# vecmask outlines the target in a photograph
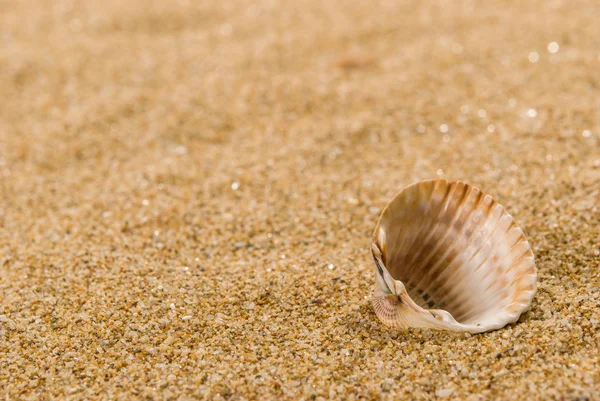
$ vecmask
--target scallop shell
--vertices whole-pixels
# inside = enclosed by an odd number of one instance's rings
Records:
[[[386,325],[398,328],[428,328],[475,333],[498,329],[518,320],[519,316],[528,308],[536,291],[537,273],[532,250],[522,231],[516,224],[510,214],[489,195],[466,183],[456,181],[430,180],[416,183],[404,188],[384,209],[373,235],[372,252],[376,267],[376,281],[373,304],[377,316]]]

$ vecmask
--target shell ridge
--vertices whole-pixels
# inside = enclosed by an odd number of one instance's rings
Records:
[[[456,265],[455,262],[460,254],[457,253],[454,258],[451,259],[447,266],[447,270],[451,271],[451,273],[444,275],[445,280],[442,280],[440,290],[443,295],[440,299],[440,304],[448,305],[450,303],[448,299],[446,299],[450,292],[446,287],[452,283],[452,280],[455,276],[460,274],[460,265]],[[474,205],[473,210],[477,208],[485,198],[485,194],[479,189],[478,198]],[[467,238],[467,239],[465,248],[469,248],[475,236],[475,231]],[[465,224],[461,230],[460,233],[467,229],[467,224]],[[473,213],[472,211],[468,213],[467,217],[471,218]],[[473,255],[464,263],[468,263],[474,255]],[[456,244],[456,240],[453,244],[452,250]],[[491,209],[492,205],[488,205],[488,209]],[[433,283],[426,289],[429,290]],[[489,210],[486,210],[486,215],[488,214]],[[486,241],[489,239],[489,236]],[[449,268],[453,267],[453,269]]]
[[[440,205],[440,209],[437,214],[438,219],[434,220],[435,222],[431,227],[429,232],[425,238],[423,242],[427,242],[433,234],[433,233],[438,227],[440,223],[439,220],[439,216],[443,214],[443,212],[447,209],[447,205],[451,199],[450,195],[454,193],[455,186],[451,185],[447,185],[444,197]],[[415,253],[409,262],[409,265],[411,269],[408,273],[411,274],[414,272],[414,262],[420,257],[422,252],[422,247],[419,251]]]
[[[490,239],[496,231],[499,226],[499,222],[506,217],[507,213],[505,214],[504,209],[498,220],[483,243],[466,263],[468,263],[484,248],[485,244],[489,242]],[[459,318],[462,322],[473,315],[477,315],[478,311],[487,306],[487,302],[477,303],[476,306],[468,311],[466,315],[461,314]],[[468,273],[472,274],[476,272],[490,260],[491,252],[482,260],[478,266]],[[509,224],[509,226],[503,234],[500,240],[494,241],[493,243],[494,247],[503,242],[507,235],[511,230],[512,224]],[[463,301],[464,298],[469,296],[470,294],[461,291],[455,298],[454,302]],[[500,258],[501,260],[511,253],[512,247]],[[492,272],[489,271],[481,277],[481,281],[486,278]],[[461,278],[463,278],[466,273],[462,273]],[[513,219],[510,215],[509,218]]]
[[[390,256],[390,260],[385,260],[386,265],[388,268],[390,273],[405,281],[407,286],[411,286],[410,274],[405,270],[410,268],[410,264],[408,264],[398,256],[405,250],[410,250],[419,237],[428,229],[430,228],[430,224],[424,224],[427,222],[425,217],[430,211],[432,202],[427,202],[426,210],[421,216],[421,224],[418,225],[417,234],[412,236],[402,235],[402,240],[399,248],[396,241],[394,248],[396,254]],[[430,200],[438,187],[437,182],[432,181],[427,183],[427,187],[429,188],[427,199]],[[410,190],[414,190],[419,185],[413,184],[408,187]],[[401,264],[406,266],[403,271],[398,269]],[[402,227],[402,231],[404,234],[409,227]],[[393,202],[401,195],[402,191],[394,198]],[[411,240],[409,246],[408,244],[407,237]]]
[[[510,273],[522,260],[526,258],[526,254],[531,252],[530,246],[528,242],[524,237],[520,237],[518,241],[514,244],[511,247],[500,259],[506,258],[513,251],[516,246],[524,243],[527,247],[523,254],[518,258],[514,260],[504,272],[506,274]],[[493,284],[493,283],[486,288],[487,291]],[[487,277],[486,274],[483,278]]]
[[[508,287],[509,288],[522,279],[523,276],[531,275],[537,278],[537,269],[535,269],[535,263],[533,257],[531,259],[531,264],[526,264],[530,267],[524,267],[522,272],[516,277],[511,281],[498,289],[492,293],[489,297],[490,302],[495,301],[502,292]],[[522,292],[526,292],[530,290],[523,289],[523,290],[514,293]],[[509,273],[509,269],[505,270],[505,274]],[[486,291],[490,289],[491,285],[486,288]],[[522,261],[526,258],[521,258],[520,261]],[[527,251],[532,251],[529,247]]]
[[[519,281],[525,276],[529,275],[537,277],[537,273],[529,273],[529,270],[520,275],[516,278],[510,283],[507,285],[510,286]],[[499,295],[503,293],[507,286],[504,286],[493,293],[493,294],[490,298],[490,299],[495,300]],[[514,303],[518,302],[519,301],[514,301],[507,305],[509,306]],[[527,292],[532,290],[523,290],[519,292]]]
[[[418,271],[424,272],[420,275],[420,280],[415,287],[420,288],[423,279],[431,278],[435,280],[431,275],[436,272],[443,260],[441,257],[432,267],[425,271],[424,269],[432,258],[436,253],[440,246],[442,246],[443,242],[450,234],[450,230],[447,230],[441,238],[437,238],[435,246],[430,251],[426,258],[419,265]],[[465,186],[466,191],[464,191],[458,203],[455,215],[448,226],[452,226],[457,221],[460,216],[458,212],[462,207],[465,200],[471,192],[471,188],[466,185]],[[449,249],[445,252],[443,256],[446,256],[448,252],[453,248],[449,246]],[[454,244],[457,241],[453,240],[450,244]]]
[[[537,276],[537,271],[531,272],[529,271],[532,269],[528,269],[530,270],[527,270],[514,279],[510,284],[513,284],[520,280],[525,276],[529,275],[533,276]],[[536,270],[535,268],[534,270]]]
[[[442,285],[443,289],[448,284],[455,275],[460,274],[460,265],[456,265],[454,262],[458,257],[460,253],[456,253],[452,259],[448,262],[438,276],[436,280],[431,282],[425,291],[429,292],[431,288],[437,285]],[[453,241],[449,247],[449,248],[440,259],[436,265],[436,269],[439,269],[440,264],[444,262],[447,254],[454,249],[457,244],[457,241]],[[477,201],[474,206],[478,206],[481,201],[486,196],[479,196],[483,194],[479,189],[472,187],[479,192]],[[465,247],[468,248],[474,237],[474,232],[468,239]],[[448,305],[444,298],[438,299],[438,305]],[[462,234],[467,228],[466,224],[455,234]],[[444,274],[445,271],[449,271],[451,267],[455,267],[454,272],[450,273],[450,278],[448,274]],[[470,218],[473,212],[469,212],[466,216]]]
[[[407,249],[411,249],[419,238],[427,231],[425,230],[431,228],[431,224],[425,224],[427,221],[426,217],[432,206],[432,197],[436,187],[434,183],[426,199],[426,207],[420,217],[421,225],[420,223],[418,229],[417,234],[412,237],[413,239],[410,245]],[[410,274],[406,275],[409,279],[407,280],[407,284],[413,285],[410,279]],[[409,261],[409,269],[413,266]],[[404,249],[402,248],[396,248],[399,249]]]
[[[518,266],[520,262],[528,256],[528,255],[533,253],[528,242],[526,241],[522,242],[528,245],[524,252],[517,258],[513,261],[506,271],[507,273],[511,271],[517,266]]]
[[[413,238],[412,239],[411,245],[407,248],[409,249],[413,246],[416,239],[420,236],[422,231],[424,230],[425,226],[424,224],[419,224],[419,227],[416,235],[412,236],[404,235],[402,235],[402,240],[400,244],[400,246],[398,246],[398,238],[394,244],[394,248],[392,248],[396,250],[399,249],[406,249],[404,248],[406,241],[407,237]],[[392,260],[388,261],[391,262],[388,264],[395,266],[400,263],[399,258],[397,257]],[[431,205],[427,204],[427,208],[426,210],[428,213],[430,206]],[[407,228],[403,227],[403,232],[405,232]],[[399,252],[396,253],[399,254]],[[395,270],[394,273],[396,273]],[[407,284],[409,284],[408,281]]]
[[[443,272],[453,265],[453,263],[459,255],[459,253],[455,253],[451,260],[447,263],[445,267],[431,282],[423,291],[428,294],[431,288],[435,284],[444,286],[448,281],[443,279]],[[444,261],[446,256],[454,249],[458,243],[455,238],[448,246],[448,248],[442,256],[429,271],[437,271]],[[475,206],[478,206],[483,197],[481,196],[482,192],[478,190],[477,201],[475,202]],[[459,232],[453,234],[458,234],[464,232],[467,228],[467,224],[464,224],[461,228]],[[465,220],[468,220],[473,213],[474,208],[467,213]],[[468,193],[465,197],[465,199],[471,194],[473,189],[477,190],[475,187],[471,187]],[[440,299],[437,303],[439,305],[445,305]],[[442,239],[443,241],[449,234],[449,230]],[[469,244],[474,234],[468,239],[467,246]],[[461,204],[457,211],[463,208],[464,204]],[[463,215],[457,213],[457,219]],[[422,280],[418,284],[419,287],[423,280]],[[454,223],[457,220],[453,220]]]
[[[434,246],[429,251],[426,257],[422,260],[418,262],[419,258],[415,259],[413,257],[413,264],[411,262],[412,272],[419,275],[415,278],[418,280],[416,285],[413,285],[418,289],[425,278],[430,278],[430,271],[425,271],[424,268],[442,244],[442,241],[449,235],[447,230],[446,233],[440,238],[436,238]],[[427,243],[438,229],[442,222],[438,219],[432,230],[431,230],[423,243]],[[443,210],[447,212],[452,197],[448,197],[448,200],[444,206]],[[467,191],[463,191],[459,204],[466,195]],[[456,184],[451,191],[453,195],[456,188]],[[452,223],[456,222],[457,217],[453,217]],[[423,247],[418,251],[421,256]],[[465,190],[468,185],[464,185]]]
[[[507,215],[503,214],[502,214],[500,218],[496,223],[490,233],[486,238],[486,240],[482,243],[481,247],[478,248],[476,252],[473,256],[469,261],[473,259],[473,257],[474,257],[479,254],[479,253],[489,241],[492,236],[492,235],[496,230],[499,225],[499,222]],[[503,242],[504,239],[511,229],[510,225],[502,235],[501,239],[497,241],[494,241],[493,244],[496,245]],[[477,266],[473,271],[477,271],[483,264],[483,262],[487,261],[491,255],[488,255],[484,260],[484,261]],[[491,247],[492,243],[490,243]]]
[[[482,303],[478,305],[473,309],[471,309],[467,315],[466,314],[464,318],[475,316],[485,307],[485,304],[493,302],[495,298],[494,297],[498,294],[494,293],[494,294],[486,299],[486,303]],[[525,241],[517,241],[513,246],[518,244],[527,243],[527,248],[525,254],[531,252],[531,247],[530,249],[529,244],[526,239]],[[498,292],[502,292],[506,288],[507,284],[509,286],[513,284],[514,280],[510,283],[508,283],[499,289]],[[507,257],[512,252],[512,248],[507,252],[506,252],[502,258]],[[481,279],[485,279],[493,271],[488,271]],[[504,274],[508,274],[511,269],[509,268],[504,271]],[[458,297],[459,300],[465,297],[464,293],[462,296]],[[491,285],[485,290],[487,291]],[[523,259],[521,256],[519,260]]]
[[[503,219],[505,214],[501,213],[498,219],[486,237],[485,241],[482,242],[482,243],[469,258],[465,263],[466,264],[470,263],[479,253],[485,246],[485,244],[489,243],[490,239],[499,227],[499,222]],[[496,245],[502,241],[504,237],[510,230],[511,229],[507,229],[502,238],[500,241],[495,241],[492,243],[490,243],[490,245],[492,244]]]
[[[527,241],[523,241],[518,241],[514,244],[511,247],[509,251],[508,251],[500,258],[498,259],[503,259],[510,255],[515,247],[520,244],[526,244],[527,246],[525,253],[529,253],[527,252],[530,251],[530,247]],[[518,261],[516,260],[507,268],[504,271],[505,274],[509,273],[516,262],[520,261],[523,257],[524,256],[520,256]],[[483,279],[487,278],[487,276],[492,272],[488,272],[481,278]],[[493,284],[493,283],[487,287],[486,288],[487,291]]]
[[[395,248],[398,249],[405,249],[409,250],[413,248],[418,239],[424,234],[427,239],[427,232],[431,232],[434,224],[420,224],[418,230],[417,235],[412,236],[412,240],[410,244],[407,248]],[[432,189],[427,198],[426,206],[426,210],[422,215],[422,221],[426,221],[425,217],[431,209],[432,205],[432,199],[433,195],[438,187],[438,183],[434,183]],[[416,256],[414,254],[410,261],[408,261],[407,266],[406,277],[408,278],[407,285],[414,286],[411,279],[412,273],[414,270],[414,259]],[[445,193],[441,203],[439,205],[440,209],[448,197],[450,192],[450,188],[446,185]],[[438,217],[441,213],[441,210],[438,210]],[[393,263],[398,263],[395,259]],[[445,183],[447,181],[442,181]]]

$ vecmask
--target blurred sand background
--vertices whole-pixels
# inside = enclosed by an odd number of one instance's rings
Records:
[[[151,400],[382,399],[542,399],[571,400],[600,399],[600,95],[600,3],[596,1],[255,1],[50,1],[0,0],[0,400],[144,399]],[[493,195],[513,215],[535,249],[540,287],[531,308],[517,324],[483,335],[388,329],[378,322],[369,301],[375,272],[369,252],[370,237],[382,208],[401,187],[418,180],[439,177],[464,180]]]

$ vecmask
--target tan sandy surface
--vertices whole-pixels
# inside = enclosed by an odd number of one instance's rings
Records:
[[[600,399],[600,3],[596,1],[249,1],[37,1],[0,0],[0,400],[142,399],[153,400],[380,399]],[[369,302],[375,274],[368,245],[380,211],[399,189],[416,180],[439,177],[468,181],[491,194],[508,209],[527,235],[536,253],[540,287],[531,309],[514,325],[483,335],[388,329],[378,322]]]

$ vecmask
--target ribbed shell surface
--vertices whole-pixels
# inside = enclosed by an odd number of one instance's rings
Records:
[[[468,331],[481,331],[498,328],[517,320],[520,314],[527,309],[536,290],[537,274],[532,250],[522,231],[503,207],[490,196],[470,185],[458,181],[432,180],[410,185],[400,192],[383,211],[374,233],[374,243],[381,251],[383,263],[392,278],[403,283],[410,298],[422,309],[441,309],[450,313],[458,323],[476,328]],[[387,309],[386,314],[394,313]]]

